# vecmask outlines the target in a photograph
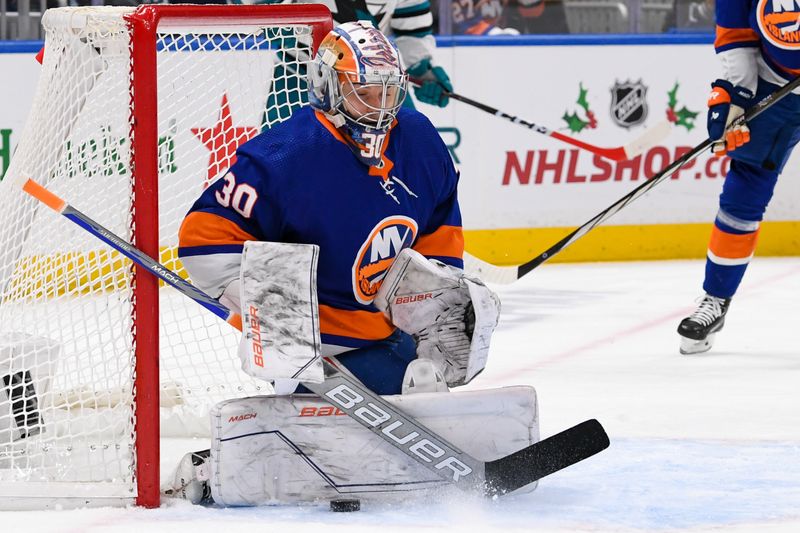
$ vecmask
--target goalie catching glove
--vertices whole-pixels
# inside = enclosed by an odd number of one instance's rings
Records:
[[[429,260],[414,250],[405,249],[397,257],[386,275],[374,301],[375,305],[401,330],[413,336],[417,345],[416,351],[419,358],[432,360],[440,367],[448,385],[452,387],[468,383],[485,367],[491,336],[498,322],[500,305],[499,298],[478,279],[466,277],[462,271],[435,260]]]

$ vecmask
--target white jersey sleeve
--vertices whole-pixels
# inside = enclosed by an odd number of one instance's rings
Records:
[[[433,36],[433,20],[429,0],[398,0],[392,15],[390,26],[406,66],[411,66],[426,58],[430,59],[436,46],[435,40]]]

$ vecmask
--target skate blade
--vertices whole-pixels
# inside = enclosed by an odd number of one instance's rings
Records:
[[[712,347],[715,335],[710,333],[704,340],[697,340],[681,337],[680,353],[684,355],[688,355],[706,352]]]

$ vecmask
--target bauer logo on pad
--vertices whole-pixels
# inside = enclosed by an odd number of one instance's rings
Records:
[[[266,380],[293,379],[318,383],[324,379],[320,351],[319,314],[316,283],[319,246],[313,245],[249,241],[244,244],[241,269],[241,300],[245,326],[239,351],[243,371],[254,377]]]

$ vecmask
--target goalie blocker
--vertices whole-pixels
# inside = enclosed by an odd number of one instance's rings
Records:
[[[438,476],[346,415],[331,404],[311,395],[292,395],[237,399],[219,403],[212,412],[212,440],[210,453],[187,454],[166,493],[199,502],[235,506],[251,506],[272,503],[292,503],[327,500],[344,497],[365,500],[389,500],[459,491],[457,487]],[[418,393],[384,398],[475,458],[488,462],[508,455],[539,441],[538,411],[535,390],[530,387],[510,387],[483,391]],[[436,450],[422,439],[415,445],[416,453],[428,460],[436,461]],[[402,427],[384,430],[396,440],[412,439],[414,435]],[[518,490],[527,493],[537,487],[535,482]],[[362,416],[372,416],[365,406]]]

